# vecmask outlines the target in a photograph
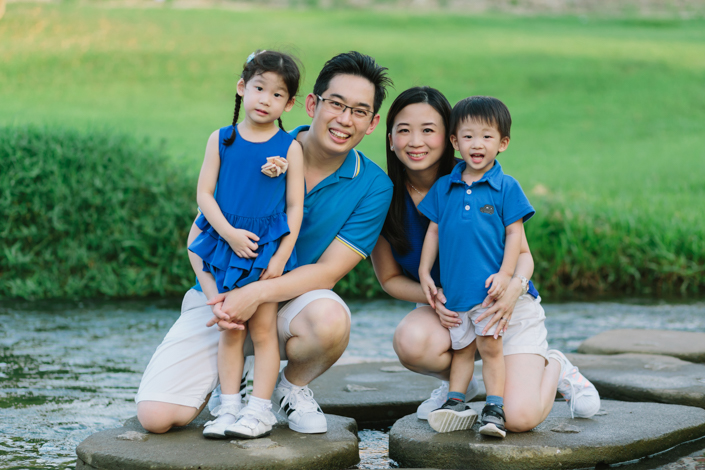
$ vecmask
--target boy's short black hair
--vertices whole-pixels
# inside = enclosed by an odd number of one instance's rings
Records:
[[[455,135],[462,122],[466,120],[477,120],[496,127],[500,134],[501,138],[510,137],[511,117],[509,110],[503,102],[496,98],[485,96],[471,96],[460,101],[454,106],[451,113],[449,133]]]
[[[345,74],[359,76],[368,79],[374,86],[375,90],[373,108],[374,114],[377,114],[383,101],[386,97],[386,87],[394,84],[387,74],[388,69],[377,64],[373,57],[355,51],[340,54],[327,61],[318,76],[313,88],[313,93],[320,96],[328,89],[331,80],[336,76]]]

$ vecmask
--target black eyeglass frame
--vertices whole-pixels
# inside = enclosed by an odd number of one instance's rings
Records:
[[[344,108],[336,115],[342,115],[347,109],[351,109],[351,116],[355,118],[366,119],[374,116],[375,113],[372,111],[367,109],[348,106],[335,99],[325,98],[319,95],[315,95],[317,98],[325,103],[327,101],[331,103],[331,104],[336,103]],[[364,116],[355,114],[356,110],[357,111],[364,113]]]

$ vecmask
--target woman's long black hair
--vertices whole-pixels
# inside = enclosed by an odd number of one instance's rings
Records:
[[[454,151],[449,139],[450,128],[449,124],[452,106],[441,92],[433,88],[425,86],[423,87],[414,87],[404,91],[395,99],[390,108],[386,120],[386,128],[387,136],[392,135],[394,123],[397,115],[407,106],[418,103],[427,103],[437,111],[442,118],[446,134],[446,145],[439,162],[437,178],[449,174],[455,164]],[[394,185],[392,201],[383,228],[382,233],[395,251],[401,254],[408,252],[409,246],[404,229],[406,186],[407,179],[406,168],[397,157],[387,141],[386,143],[387,173]]]
[[[272,72],[280,75],[286,86],[289,94],[289,99],[293,99],[297,94],[301,75],[299,65],[299,60],[291,55],[276,51],[265,50],[263,51],[258,50],[250,60],[244,64],[242,73],[240,77],[244,80],[245,84],[256,75],[261,75],[267,72]],[[223,144],[227,146],[231,145],[235,140],[236,136],[235,127],[237,122],[242,101],[242,97],[238,94],[236,94],[234,115],[233,120],[233,130],[229,138],[223,140]],[[279,127],[284,130],[281,117],[278,120]]]

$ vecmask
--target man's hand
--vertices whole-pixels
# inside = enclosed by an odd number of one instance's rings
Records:
[[[224,294],[220,294],[207,302],[210,305],[214,305],[221,301],[223,305],[220,310],[224,318],[219,317],[218,325],[224,326],[223,320],[226,320],[226,324],[232,323],[239,324],[241,327],[225,327],[229,329],[235,328],[238,329],[244,329],[244,325],[254,314],[261,303],[263,303],[260,297],[262,282],[255,282],[242,287],[228,292]],[[224,298],[219,297],[224,295]]]
[[[486,288],[490,287],[488,292],[488,296],[497,299],[503,296],[512,277],[500,271],[488,277],[485,284]]]
[[[219,331],[235,329],[245,330],[245,325],[229,321],[230,317],[222,311],[223,302],[227,294],[218,294],[206,303],[211,306],[214,316],[207,322],[206,326],[209,327],[216,325]]]
[[[442,326],[449,329],[459,325],[463,322],[459,317],[458,313],[450,310],[446,309],[445,304],[447,299],[444,294],[442,289],[438,289],[436,297],[436,305],[435,309],[440,321]]]
[[[234,228],[228,232],[227,236],[224,236],[234,253],[242,258],[255,258],[259,255],[255,252],[258,248],[258,244],[255,242],[259,241],[259,237],[253,233],[242,229],[236,229]]]
[[[430,306],[435,309],[436,305],[435,299],[438,291],[432,278],[429,272],[419,272],[420,279],[420,283],[423,291]]]

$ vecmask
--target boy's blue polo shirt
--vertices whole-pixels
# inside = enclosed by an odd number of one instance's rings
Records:
[[[485,286],[486,278],[499,271],[503,260],[506,234],[505,227],[521,219],[526,222],[535,212],[516,180],[503,172],[498,161],[480,180],[469,185],[463,181],[461,175],[466,166],[465,162],[458,163],[450,174],[439,179],[419,205],[418,210],[439,226],[439,252],[441,280],[447,300],[446,307],[453,311],[467,311],[484,300],[488,290]]]
[[[373,249],[380,233],[391,201],[393,188],[392,182],[381,168],[354,148],[348,154],[341,167],[311,189],[307,188],[304,200],[304,211],[302,223],[295,247],[298,265],[312,264],[316,262],[332,242],[337,239],[363,258],[367,258]],[[295,138],[301,131],[307,131],[311,126],[305,125],[294,129],[289,133]],[[195,289],[202,290],[197,280]]]

